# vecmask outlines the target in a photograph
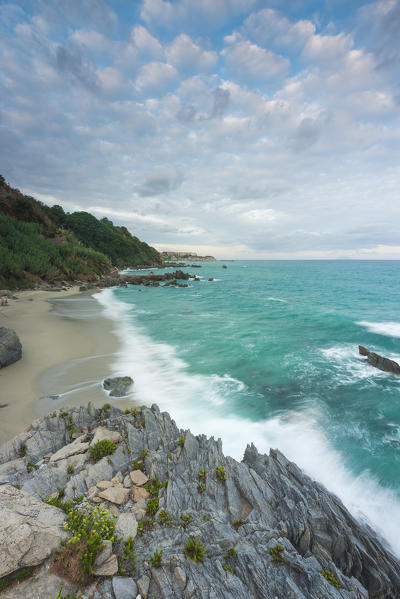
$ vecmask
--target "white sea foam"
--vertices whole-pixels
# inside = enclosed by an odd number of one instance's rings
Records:
[[[360,321],[355,324],[365,327],[368,331],[373,333],[390,337],[400,338],[400,323],[391,321],[387,322],[376,322]]]
[[[176,350],[169,345],[155,342],[134,321],[134,308],[115,299],[111,290],[107,289],[95,296],[103,306],[106,315],[114,320],[122,345],[112,369],[115,374],[131,375],[135,382],[135,398],[138,402],[148,404],[157,403],[162,410],[167,410],[180,426],[191,429],[193,433],[221,437],[225,453],[240,460],[247,443],[253,442],[260,452],[268,452],[270,447],[278,448],[291,460],[295,461],[309,475],[323,484],[331,491],[338,495],[355,516],[370,523],[390,544],[395,552],[400,556],[400,502],[393,492],[380,486],[378,482],[366,472],[356,478],[346,466],[342,455],[332,447],[321,429],[319,422],[323,422],[323,415],[310,411],[295,411],[260,422],[254,422],[236,415],[229,415],[229,400],[234,393],[245,392],[244,384],[228,375],[222,377],[191,374],[187,364],[177,354]]]
[[[352,384],[358,380],[369,379],[372,384],[374,379],[381,378],[387,376],[381,371],[372,367],[367,361],[360,356],[357,347],[352,344],[342,344],[319,350],[323,356],[336,371],[336,376],[342,384]]]
[[[267,301],[272,301],[284,303],[290,303],[286,300],[281,298],[277,298],[272,296],[267,298],[266,297]]]

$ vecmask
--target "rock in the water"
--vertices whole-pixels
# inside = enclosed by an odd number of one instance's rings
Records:
[[[15,331],[6,327],[0,327],[0,368],[7,366],[21,359],[22,355],[22,346],[20,341]]]
[[[68,536],[63,527],[65,515],[62,511],[45,503],[10,485],[0,485],[0,578],[23,567],[38,565],[60,547],[60,542]]]
[[[104,380],[103,384],[103,388],[110,391],[109,395],[115,397],[122,397],[127,395],[129,389],[133,384],[133,379],[128,376],[122,377],[116,377],[108,378]]]
[[[366,356],[369,363],[375,367],[383,371],[392,373],[400,376],[400,365],[396,362],[390,359],[380,356],[380,355],[370,351],[363,346],[359,345],[359,351],[360,355]]]

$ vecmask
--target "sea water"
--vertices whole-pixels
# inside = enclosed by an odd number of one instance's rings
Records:
[[[133,376],[135,401],[149,405],[155,403],[170,413],[180,427],[222,438],[225,453],[241,460],[247,443],[254,443],[260,452],[268,452],[270,447],[278,448],[312,477],[337,494],[357,517],[367,521],[385,537],[396,553],[400,553],[400,377],[377,370],[358,354],[358,344],[400,362],[400,261],[233,261],[222,268],[222,262],[202,263],[201,270],[188,267],[184,270],[200,277],[200,281],[189,281],[189,288],[132,286],[106,290],[97,295],[107,316],[113,318],[122,345],[112,365],[113,373]]]

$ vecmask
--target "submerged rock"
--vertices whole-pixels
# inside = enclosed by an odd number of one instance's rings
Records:
[[[128,392],[129,388],[133,385],[133,379],[127,375],[123,377],[114,377],[108,378],[104,380],[103,384],[103,388],[110,391],[109,396],[120,397],[125,396]]]
[[[400,365],[396,362],[390,359],[380,356],[380,355],[370,351],[363,346],[359,345],[359,351],[360,355],[366,356],[369,363],[375,367],[383,371],[392,373],[400,376]]]
[[[22,355],[22,346],[20,341],[15,331],[9,328],[5,327],[0,327],[0,368],[5,367],[21,359]]]
[[[261,455],[253,445],[247,446],[242,463],[223,455],[221,442],[179,429],[167,413],[161,413],[154,404],[151,409],[142,407],[126,414],[114,408],[89,412],[83,408],[69,409],[67,413],[59,411],[35,422],[31,430],[20,435],[0,450],[0,488],[18,496],[17,484],[25,491],[24,529],[38,523],[37,513],[38,505],[55,511],[62,523],[65,516],[62,511],[44,504],[34,497],[63,489],[65,502],[81,494],[89,501],[116,514],[117,536],[136,538],[131,554],[122,541],[107,542],[96,562],[94,582],[86,594],[97,599],[123,599],[138,591],[143,599],[350,599],[398,599],[400,586],[400,563],[375,533],[352,516],[337,497],[312,480],[277,450],[271,450],[269,455]],[[80,456],[66,460],[50,461],[49,454],[69,443],[68,429],[71,420],[78,431],[87,426],[90,436],[98,427],[121,434],[120,442],[115,452],[94,464]],[[35,460],[40,467],[27,473],[26,464],[29,456],[18,458],[20,446],[35,448]],[[13,588],[12,599],[31,599],[27,585]],[[9,534],[0,537],[0,564],[8,556]],[[20,567],[22,544],[13,549],[13,563],[7,569]],[[112,583],[103,578],[117,573],[119,560],[125,570],[123,579],[117,578]],[[37,537],[49,533],[49,522],[41,520]],[[80,458],[72,476],[66,471],[69,460]],[[23,542],[24,559],[28,557],[33,544]],[[132,470],[132,460],[145,472],[143,476]],[[7,526],[8,516],[0,512],[0,526]],[[128,556],[134,554],[135,568],[131,567]],[[36,595],[34,599],[48,599],[48,594]],[[123,483],[130,480],[134,487],[124,488]]]

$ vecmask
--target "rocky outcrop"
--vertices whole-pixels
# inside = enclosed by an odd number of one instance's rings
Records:
[[[400,563],[372,531],[354,518],[337,498],[307,476],[276,449],[262,456],[253,445],[248,446],[242,463],[223,455],[221,442],[178,429],[167,413],[160,413],[156,405],[151,408],[142,407],[125,414],[114,408],[100,410],[77,408],[54,413],[36,422],[30,431],[19,436],[0,450],[0,490],[6,488],[37,503],[39,498],[63,489],[65,502],[83,494],[86,500],[109,509],[116,517],[118,535],[135,538],[135,570],[126,565],[124,545],[118,540],[112,546],[108,543],[95,568],[97,577],[87,595],[99,599],[122,599],[138,591],[144,599],[276,599],[397,599],[400,586]],[[99,428],[120,435],[120,441],[114,453],[93,464],[86,453],[55,461],[49,455],[60,449],[52,433],[65,445],[70,442],[69,432],[72,421],[77,433],[86,434],[90,442]],[[48,599],[48,595],[31,595],[28,581],[14,590],[13,599]],[[188,538],[204,550],[204,560],[192,561]],[[101,577],[117,574],[117,559],[125,570],[123,579],[119,576],[110,581]],[[28,472],[26,466],[29,458],[37,467]],[[76,460],[73,473],[67,469],[71,460]],[[5,550],[7,539],[0,541],[0,552]],[[25,447],[26,455],[19,458],[20,446]],[[30,457],[27,448],[35,451]]]
[[[6,327],[0,327],[0,369],[13,363],[21,359],[22,355],[22,346],[20,341],[15,331]]]
[[[133,384],[133,379],[127,375],[123,377],[116,377],[108,378],[104,380],[103,385],[104,389],[110,391],[109,395],[113,397],[122,397],[126,395]]]
[[[380,356],[380,355],[370,351],[366,348],[360,345],[359,346],[359,351],[360,355],[366,356],[369,363],[373,366],[383,371],[392,373],[400,376],[400,365],[396,362],[390,359]]]
[[[0,578],[23,567],[38,565],[59,548],[61,541],[67,537],[63,527],[65,515],[61,510],[48,505],[26,493],[17,489],[13,486],[6,484],[0,486]]]

